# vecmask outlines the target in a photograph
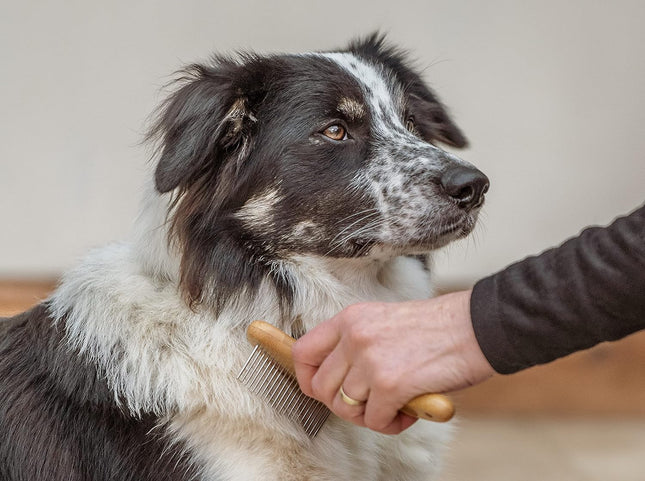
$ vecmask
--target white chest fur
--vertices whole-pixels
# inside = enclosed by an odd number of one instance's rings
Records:
[[[253,319],[264,319],[279,325],[280,310],[275,294],[267,282],[253,299],[241,299],[216,319],[207,312],[195,313],[182,302],[175,282],[157,280],[145,272],[129,244],[117,244],[92,253],[81,266],[67,275],[52,300],[52,309],[57,319],[66,314],[65,328],[70,344],[94,359],[118,398],[134,413],[153,412],[166,422],[173,436],[185,442],[198,464],[204,467],[202,480],[374,480],[428,480],[438,467],[440,451],[448,436],[449,426],[420,422],[400,436],[388,437],[349,425],[332,416],[315,439],[310,440],[298,426],[275,414],[267,404],[253,395],[234,378],[251,351],[244,337],[244,328]],[[428,297],[430,293],[428,274],[416,259],[398,258],[386,262],[368,261],[330,261],[325,259],[300,257],[278,266],[298,280],[293,307],[308,329],[352,303],[371,300],[396,301]]]

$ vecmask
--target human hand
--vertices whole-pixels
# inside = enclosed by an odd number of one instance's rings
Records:
[[[323,402],[338,416],[353,423],[387,434],[398,434],[417,420],[397,411],[411,399],[422,394],[452,391],[479,383],[492,375],[494,371],[482,353],[475,337],[470,317],[470,290],[426,300],[397,303],[366,303],[350,306],[329,320],[319,325],[296,342],[293,348],[293,357],[299,384],[304,393]],[[339,392],[341,385],[346,394],[354,399],[367,402],[352,406],[342,400]]]

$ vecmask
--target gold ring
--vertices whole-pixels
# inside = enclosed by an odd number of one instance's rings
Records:
[[[362,405],[366,403],[366,401],[360,401],[352,398],[345,393],[343,389],[342,384],[339,391],[342,401],[345,403],[351,406],[358,406]]]

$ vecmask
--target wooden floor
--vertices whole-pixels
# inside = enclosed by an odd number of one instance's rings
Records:
[[[511,376],[498,376],[478,386],[453,394],[459,412],[468,414],[503,415],[516,414],[645,416],[645,332],[641,332],[615,343],[601,345],[587,351],[570,356],[546,366],[537,367]],[[22,311],[46,298],[55,287],[56,281],[51,279],[24,281],[0,280],[0,316],[9,316]]]
[[[23,311],[43,300],[54,290],[56,283],[56,279],[39,279],[37,280],[0,280],[0,317],[7,317]]]

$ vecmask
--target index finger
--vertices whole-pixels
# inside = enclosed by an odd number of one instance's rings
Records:
[[[333,318],[320,324],[296,341],[292,348],[293,361],[297,379],[301,389],[306,395],[313,396],[312,383],[312,379],[317,372],[320,365],[334,349],[340,340],[340,334],[337,322]]]
[[[304,365],[316,367],[320,366],[325,359],[334,349],[340,340],[340,328],[336,316],[320,324],[305,334],[294,343],[292,350],[293,361],[295,365]]]

